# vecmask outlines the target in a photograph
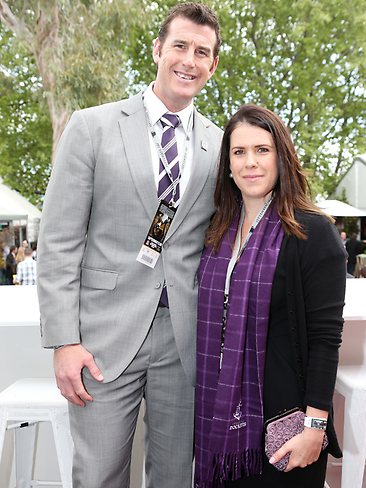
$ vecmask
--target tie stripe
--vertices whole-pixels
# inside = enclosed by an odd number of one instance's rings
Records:
[[[179,189],[179,182],[177,182],[175,195],[173,200],[173,193],[174,185],[179,176],[180,171],[179,166],[178,153],[175,132],[175,128],[181,123],[178,115],[168,113],[160,118],[163,129],[161,144],[164,153],[171,173],[172,179],[167,172],[160,158],[158,185],[158,197],[169,202],[174,201],[177,207],[180,198]]]

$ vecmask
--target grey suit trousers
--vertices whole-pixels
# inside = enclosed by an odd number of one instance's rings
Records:
[[[144,396],[146,404],[145,421],[145,446],[146,488],[191,488],[193,448],[194,389],[184,373],[177,350],[168,308],[159,308],[145,341],[134,359],[125,371],[116,379],[108,383],[99,383],[93,380],[87,372],[83,375],[85,387],[93,397],[94,401],[83,408],[69,404],[71,430],[75,446],[73,476],[73,488],[129,488],[131,450],[140,404]]]

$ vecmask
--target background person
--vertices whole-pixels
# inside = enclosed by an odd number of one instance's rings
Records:
[[[37,242],[33,242],[31,246],[32,252],[32,257],[36,262],[37,260]]]
[[[21,285],[36,285],[36,280],[37,268],[36,261],[33,260],[32,255],[32,249],[28,247],[24,251],[25,255],[24,260],[17,265],[16,282]]]
[[[55,351],[54,360],[57,383],[62,393],[69,401],[70,420],[75,449],[73,475],[73,488],[120,488],[128,486],[132,442],[141,400],[145,397],[146,456],[147,488],[190,488],[193,450],[193,419],[197,290],[195,276],[203,246],[204,234],[213,211],[213,192],[219,147],[222,131],[195,110],[192,101],[215,72],[220,42],[219,26],[215,14],[203,4],[179,4],[169,12],[153,45],[153,59],[157,66],[157,78],[145,92],[126,100],[76,112],[72,117],[60,141],[45,201],[38,244],[39,288],[42,342],[44,346],[64,346]],[[158,209],[161,197],[177,209],[165,241],[163,251],[153,269],[136,260]],[[67,229],[58,223],[68,221]]]
[[[228,123],[223,137],[215,200],[217,210],[210,224],[198,274],[199,285],[196,404],[196,488],[225,486],[230,487],[295,488],[323,488],[328,454],[321,451],[325,431],[309,427],[286,443],[272,458],[272,464],[291,452],[286,472],[277,471],[265,458],[263,440],[264,422],[285,410],[301,406],[308,417],[321,419],[320,425],[327,430],[330,453],[337,457],[341,455],[330,414],[341,340],[345,286],[346,258],[344,249],[332,220],[320,212],[307,196],[307,185],[289,131],[279,117],[267,109],[250,105],[241,107]]]
[[[19,246],[17,250],[16,257],[16,263],[18,264],[24,260],[25,258],[25,249],[27,249],[23,246]]]
[[[17,269],[16,256],[17,249],[16,246],[11,246],[9,250],[9,253],[6,258],[6,272],[7,280],[9,285],[13,285],[14,283],[14,278],[16,274]]]
[[[347,241],[348,241],[346,232],[345,231],[341,231],[340,234],[341,240],[345,248],[345,246]]]
[[[4,241],[0,241],[0,285],[6,285],[7,283],[6,268],[6,259],[7,253],[6,248],[6,244]]]
[[[347,273],[354,275],[355,268],[357,259],[356,259],[358,254],[362,254],[366,248],[366,243],[357,239],[357,234],[352,232],[350,239],[346,242],[345,247],[348,254],[347,269]]]

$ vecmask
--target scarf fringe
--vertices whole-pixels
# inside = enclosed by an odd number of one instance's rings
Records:
[[[246,477],[261,474],[262,470],[262,453],[261,449],[248,449],[240,453],[224,453],[216,454],[213,459],[213,466],[208,473],[208,480],[200,480],[196,478],[194,486],[196,488],[222,488],[226,480],[237,480]]]

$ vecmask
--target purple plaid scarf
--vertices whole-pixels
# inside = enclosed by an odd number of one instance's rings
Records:
[[[199,281],[199,292],[197,346],[197,382],[196,389],[195,488],[214,488],[224,486],[224,480],[234,480],[262,472],[263,398],[263,384],[268,321],[273,277],[284,232],[273,202],[255,229],[233,271],[231,281],[222,368],[219,373],[219,363],[225,280],[237,231],[240,211],[233,221],[216,255],[209,247],[203,253],[198,273]]]

